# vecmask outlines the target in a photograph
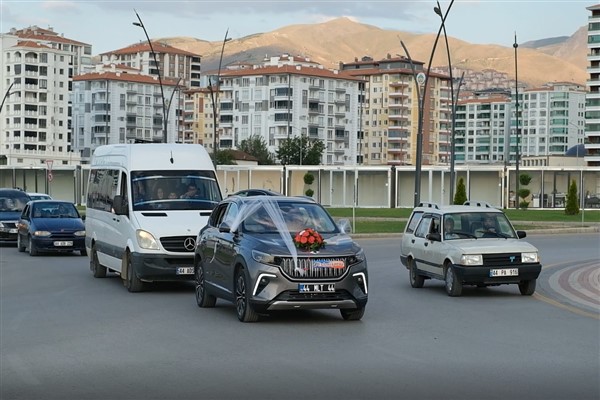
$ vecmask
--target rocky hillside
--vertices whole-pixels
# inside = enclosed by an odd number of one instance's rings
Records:
[[[405,55],[399,40],[405,43],[413,59],[427,63],[436,34],[415,34],[393,30],[385,30],[374,26],[358,23],[346,18],[339,18],[324,23],[305,25],[290,25],[271,32],[259,33],[241,38],[234,38],[226,44],[222,66],[236,62],[258,62],[264,58],[284,53],[308,57],[328,68],[337,68],[340,62],[350,62],[367,55],[377,59],[396,54]],[[570,82],[586,84],[587,27],[583,26],[569,38],[553,38],[520,44],[518,51],[518,68],[519,80],[525,82],[530,86],[537,86],[547,82]],[[507,46],[471,44],[455,38],[448,37],[453,66],[475,70],[492,69],[506,73],[514,78],[514,51],[511,38],[507,38]],[[175,37],[158,39],[173,46],[202,55],[203,70],[217,69],[222,42],[210,42],[188,37]],[[438,45],[432,66],[448,66],[443,39]]]

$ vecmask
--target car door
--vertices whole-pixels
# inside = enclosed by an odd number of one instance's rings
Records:
[[[206,226],[203,230],[200,236],[198,245],[200,250],[200,255],[204,269],[206,283],[212,286],[216,285],[217,278],[216,259],[219,242],[220,232],[219,234],[218,226],[221,222],[227,208],[228,204],[221,204],[215,208]]]
[[[32,207],[31,203],[28,203],[23,210],[21,215],[17,224],[17,231],[18,239],[22,246],[26,245],[31,222],[31,213]]]
[[[217,284],[223,287],[227,291],[233,293],[234,266],[236,253],[235,249],[237,243],[238,235],[229,231],[219,232],[218,244],[215,259],[215,269],[219,272],[214,275],[217,280]],[[223,216],[222,223],[224,223],[231,227],[239,211],[239,208],[237,204],[232,202],[229,205]]]
[[[428,216],[430,219],[429,228],[425,235],[423,242],[423,251],[421,256],[422,260],[423,269],[431,274],[434,274],[438,276],[443,276],[443,262],[447,253],[444,248],[448,245],[446,243],[440,240],[433,240],[428,237],[429,234],[438,234],[435,236],[441,239],[442,232],[441,227],[441,219],[439,215],[435,214]]]
[[[436,259],[435,253],[439,250],[441,242],[433,241],[426,236],[431,233],[440,233],[440,219],[438,215],[424,214],[415,231],[414,235],[413,252],[416,264],[418,269],[429,273],[438,275],[440,274]]]

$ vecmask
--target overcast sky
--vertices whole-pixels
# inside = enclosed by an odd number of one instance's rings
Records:
[[[436,33],[441,21],[433,11],[435,0],[372,0],[350,1],[329,0],[311,1],[273,0],[238,1],[228,0],[211,1],[199,0],[155,0],[133,1],[112,0],[96,1],[81,0],[63,1],[0,0],[0,31],[5,34],[12,28],[23,28],[34,24],[44,28],[53,27],[55,31],[71,39],[91,44],[95,55],[146,40],[142,30],[131,24],[137,20],[134,10],[138,12],[151,38],[186,36],[212,41],[221,41],[229,27],[229,37],[238,38],[251,34],[272,31],[287,25],[316,23],[344,16],[359,22],[387,29],[416,33]],[[516,32],[519,43],[545,38],[570,35],[586,24],[590,12],[585,8],[597,4],[592,1],[570,0],[455,0],[446,22],[447,35],[472,43],[511,46]],[[451,1],[440,0],[444,13]]]

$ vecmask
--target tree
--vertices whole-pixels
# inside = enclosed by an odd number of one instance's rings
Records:
[[[242,140],[239,146],[239,150],[253,156],[258,159],[258,165],[271,165],[275,164],[274,154],[269,151],[267,144],[263,137],[259,135],[252,135],[247,139]]]
[[[215,155],[216,159],[216,165],[235,165],[234,157],[233,153],[229,150],[227,149],[223,149],[225,150],[218,150]]]
[[[519,180],[521,185],[521,187],[518,192],[518,197],[522,199],[524,199],[523,200],[519,202],[519,208],[523,209],[527,209],[529,204],[529,203],[526,199],[530,194],[531,193],[529,189],[525,188],[524,187],[528,185],[532,179],[530,175],[525,173],[524,173],[519,176]]]
[[[573,180],[570,186],[566,197],[566,201],[565,214],[568,215],[577,215],[579,212],[579,200],[577,190],[577,186],[575,180]]]
[[[311,140],[305,136],[300,136],[288,139],[287,139],[281,143],[276,153],[282,165],[320,165],[325,146],[322,140]]]
[[[464,182],[463,178],[461,177],[458,181],[454,199],[453,200],[453,204],[457,205],[461,205],[465,203],[467,200],[466,188]]]

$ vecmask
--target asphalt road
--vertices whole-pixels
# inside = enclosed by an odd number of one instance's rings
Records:
[[[151,292],[129,294],[117,276],[95,280],[88,269],[88,258],[75,255],[31,257],[11,247],[0,247],[0,399],[439,399],[574,399],[596,400],[600,399],[600,309],[566,294],[570,289],[552,280],[561,271],[575,278],[571,290],[580,291],[582,271],[599,270],[599,233],[570,235],[538,235],[527,238],[541,250],[544,269],[534,297],[521,296],[516,285],[487,288],[465,288],[463,297],[449,298],[440,282],[426,281],[424,289],[411,289],[406,270],[399,265],[398,239],[358,239],[366,252],[370,268],[369,301],[363,321],[343,321],[338,311],[281,312],[252,325],[238,322],[232,305],[219,301],[215,309],[201,309],[196,306],[192,284],[164,284],[155,286]]]

